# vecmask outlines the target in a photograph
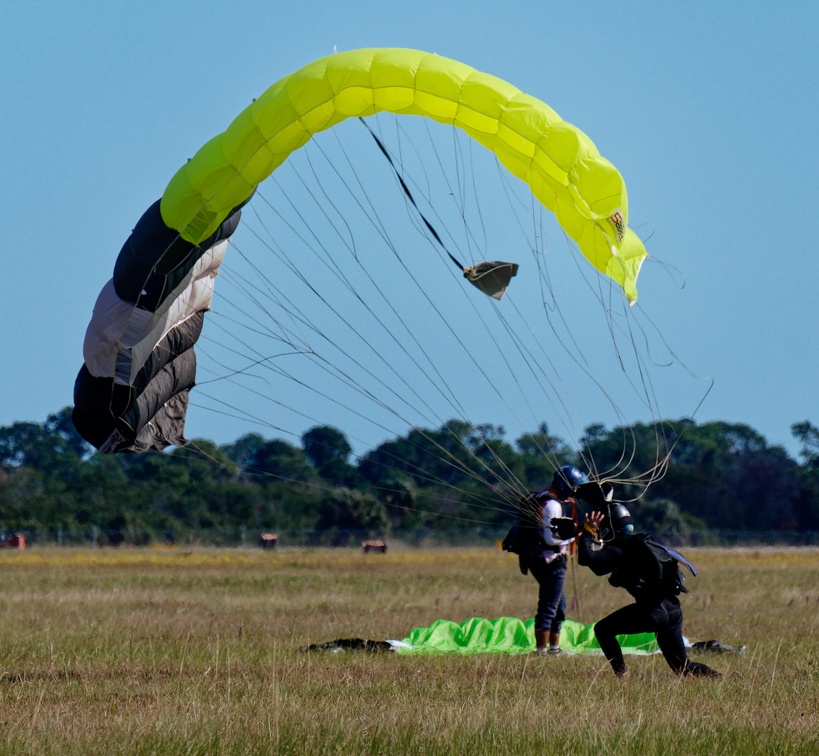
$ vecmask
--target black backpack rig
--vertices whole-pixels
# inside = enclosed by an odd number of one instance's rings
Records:
[[[609,582],[612,586],[624,588],[633,595],[645,592],[670,596],[677,596],[688,591],[685,585],[685,578],[680,568],[681,563],[696,577],[697,572],[692,563],[676,550],[666,546],[649,534],[641,533],[627,537],[626,543],[622,545],[633,557],[630,566],[616,569],[609,578]]]
[[[547,547],[542,534],[544,525],[542,517],[543,501],[534,493],[521,499],[518,504],[516,522],[510,529],[502,542],[502,549],[511,553],[518,555],[520,569],[523,575],[528,574],[529,561],[537,557]]]

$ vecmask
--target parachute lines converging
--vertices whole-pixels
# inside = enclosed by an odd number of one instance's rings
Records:
[[[625,429],[629,424],[612,384],[624,384],[654,420],[659,420],[658,401],[643,346],[655,339],[636,317],[637,279],[647,251],[628,225],[628,198],[622,176],[582,131],[561,119],[548,105],[498,78],[438,55],[403,49],[365,49],[321,58],[275,83],[182,166],[135,226],[116,260],[113,276],[99,295],[84,343],[84,362],[75,384],[74,424],[82,436],[104,453],[136,452],[182,445],[191,389],[198,384],[197,406],[286,434],[303,422],[325,425],[327,407],[388,438],[413,428],[453,467],[486,486],[488,507],[499,495],[510,500],[525,490],[491,441],[493,430],[475,427],[467,462],[424,428],[445,427],[453,418],[466,423],[485,407],[500,407],[521,429],[537,427],[548,414],[568,430],[575,445],[581,435],[576,404],[581,379]],[[547,241],[554,223],[581,257],[575,271],[602,320],[603,350],[578,333],[573,313],[580,292],[562,292]],[[601,471],[590,456],[586,466],[599,477],[615,477],[629,466],[634,446],[624,437],[621,460]],[[660,425],[656,426],[657,464],[642,477],[646,485],[663,472],[668,450]],[[273,405],[271,415],[242,405],[241,392]],[[372,148],[366,160],[358,158],[365,138]],[[464,277],[494,302],[461,285]],[[555,449],[542,448],[542,454],[560,464]],[[490,165],[495,194],[486,194]]]

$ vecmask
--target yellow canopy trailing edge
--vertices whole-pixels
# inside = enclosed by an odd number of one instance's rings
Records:
[[[627,192],[621,175],[582,131],[562,120],[550,107],[502,80],[445,57],[414,50],[386,48],[357,50],[325,57],[278,81],[236,117],[226,130],[206,143],[170,180],[159,206],[165,223],[195,245],[211,235],[234,208],[246,201],[260,183],[315,134],[351,117],[365,117],[381,111],[427,117],[459,128],[492,152],[509,171],[527,184],[538,200],[549,209],[593,266],[620,284],[630,303],[637,300],[636,280],[647,253],[640,239],[628,228]]]

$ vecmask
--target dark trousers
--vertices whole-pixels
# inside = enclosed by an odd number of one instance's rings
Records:
[[[678,674],[688,676],[704,676],[715,677],[720,675],[709,667],[689,660],[682,636],[682,610],[677,598],[666,598],[657,603],[648,605],[635,603],[622,608],[609,615],[595,625],[594,629],[596,637],[606,658],[617,675],[622,675],[627,671],[620,646],[616,639],[616,635],[654,632],[661,652],[672,670]]]
[[[542,558],[534,559],[529,565],[529,570],[537,581],[539,586],[537,612],[535,618],[535,628],[552,632],[559,633],[565,618],[566,601],[564,593],[564,586],[567,568],[567,559],[565,555],[561,555],[548,563]]]

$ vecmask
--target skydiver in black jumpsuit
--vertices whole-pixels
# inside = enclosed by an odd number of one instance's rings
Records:
[[[641,577],[652,574],[656,567],[645,562],[652,559],[639,544],[640,538],[634,534],[629,511],[621,504],[611,504],[610,525],[604,513],[596,511],[587,516],[578,544],[578,564],[587,566],[598,576],[610,574],[611,585],[625,588],[635,599],[635,603],[617,610],[595,624],[594,631],[603,652],[618,677],[627,676],[627,670],[621,649],[616,639],[616,635],[654,632],[661,652],[672,670],[679,675],[720,678],[721,674],[706,665],[689,660],[682,636],[682,611],[679,599],[667,589]],[[596,542],[596,535],[604,520],[613,534],[613,540],[601,545]]]

